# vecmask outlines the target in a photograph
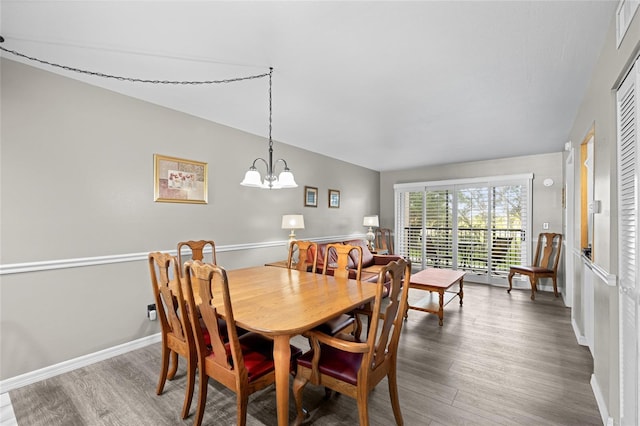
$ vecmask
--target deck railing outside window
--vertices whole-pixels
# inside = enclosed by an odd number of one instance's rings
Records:
[[[519,264],[522,257],[521,248],[525,237],[523,229],[495,229],[459,228],[454,242],[452,228],[425,228],[424,236],[422,227],[404,227],[407,251],[404,255],[409,257],[413,264],[421,264],[424,256],[425,264],[430,267],[460,269],[474,274],[507,277],[510,265]]]

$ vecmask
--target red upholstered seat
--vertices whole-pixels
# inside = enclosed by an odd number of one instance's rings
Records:
[[[347,352],[340,350],[328,345],[321,345],[321,354],[318,366],[320,373],[330,376],[338,380],[346,382],[352,385],[357,385],[357,375],[362,363],[363,354]],[[298,358],[298,365],[311,369],[314,352],[311,350]],[[343,340],[360,341],[357,339],[348,339],[348,335],[339,335]]]
[[[511,266],[510,268],[511,270],[518,271],[524,273],[528,272],[529,273],[553,273],[553,270],[548,268],[533,266]]]
[[[248,381],[252,382],[273,371],[274,370],[273,347],[273,340],[253,332],[248,332],[239,337],[238,339],[248,377]],[[291,346],[292,371],[296,361],[302,353],[298,347]],[[225,347],[229,363],[233,363],[231,355],[231,347],[228,342]],[[205,362],[212,362],[215,357],[215,353],[211,352],[206,358]]]

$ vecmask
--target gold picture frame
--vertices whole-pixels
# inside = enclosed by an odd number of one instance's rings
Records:
[[[330,189],[328,191],[328,207],[331,208],[339,208],[340,206],[340,190]]]
[[[304,206],[307,207],[317,207],[318,205],[318,189],[317,187],[305,186],[304,193]]]
[[[207,163],[190,160],[185,159],[154,154],[154,201],[159,202],[186,203],[206,204],[208,202],[207,173]]]

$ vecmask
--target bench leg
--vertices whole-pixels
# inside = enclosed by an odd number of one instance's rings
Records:
[[[515,274],[515,272],[511,271],[510,272],[508,276],[509,287],[507,291],[509,294],[512,289],[512,279]]]

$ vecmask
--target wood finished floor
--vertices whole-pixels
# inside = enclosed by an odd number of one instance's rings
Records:
[[[509,296],[504,288],[465,283],[464,305],[460,308],[456,299],[445,308],[444,326],[440,327],[436,316],[411,310],[402,334],[399,352],[399,394],[405,425],[602,425],[589,381],[594,368],[588,348],[577,345],[570,321],[570,310],[550,293],[538,293],[535,303],[530,300],[528,291],[514,290]],[[155,396],[160,350],[157,344],[10,392],[19,425],[152,425],[193,424],[192,416],[183,422],[179,417],[184,387],[184,362],[175,380],[167,383],[163,396]],[[309,385],[305,391],[305,407],[311,411],[306,425],[357,425],[357,410],[354,400],[340,395],[326,402],[323,390]],[[235,424],[235,395],[210,380],[207,409],[203,425],[220,425]],[[270,387],[250,397],[247,425],[276,425],[274,388]],[[394,425],[386,380],[371,393],[369,410],[372,425]],[[409,298],[417,301],[421,296],[420,292],[412,290]],[[306,339],[296,338],[294,344],[306,348]],[[292,402],[290,412],[293,420],[294,407]],[[195,400],[190,411],[195,411]]]

